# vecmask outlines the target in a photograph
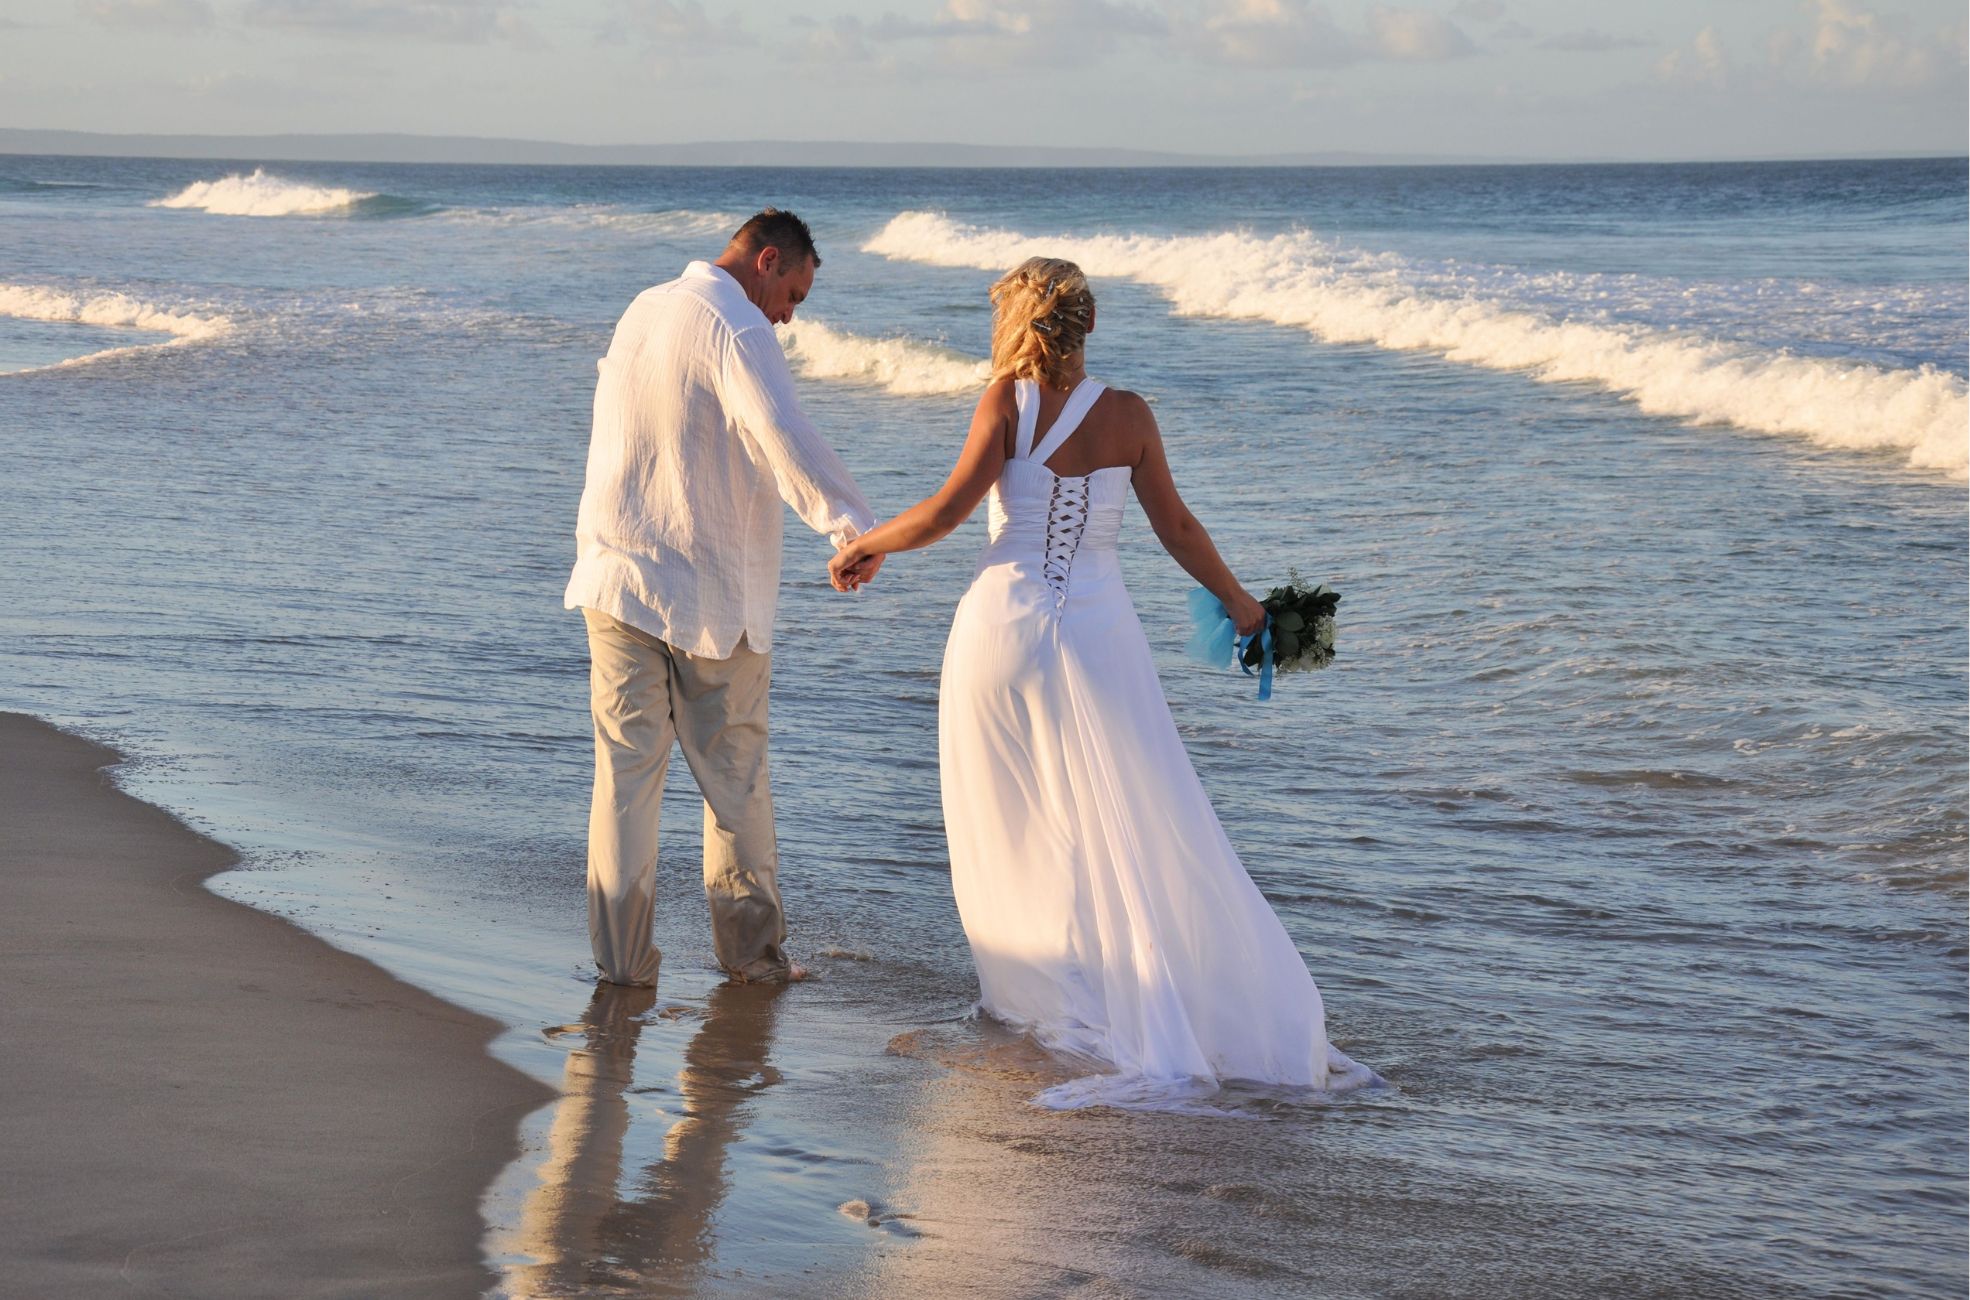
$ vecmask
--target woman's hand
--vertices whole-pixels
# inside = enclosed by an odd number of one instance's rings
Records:
[[[1227,611],[1239,636],[1250,636],[1256,634],[1264,625],[1267,616],[1263,606],[1247,593],[1241,591],[1232,605],[1228,606]]]
[[[829,564],[829,576],[834,589],[840,592],[854,591],[873,578],[883,562],[883,555],[865,553],[853,542],[836,552]]]

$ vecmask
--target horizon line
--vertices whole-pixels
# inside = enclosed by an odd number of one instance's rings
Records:
[[[1241,154],[1218,154],[1124,146],[992,144],[959,141],[738,139],[619,144],[586,144],[544,139],[393,131],[325,132],[125,132],[54,128],[0,127],[0,154],[19,156],[89,156],[214,161],[255,161],[255,155],[233,156],[217,153],[175,154],[166,152],[78,154],[54,145],[95,141],[155,145],[316,143],[338,156],[282,157],[258,155],[260,161],[551,166],[844,168],[851,167],[972,170],[996,166],[982,159],[994,155],[1086,160],[995,164],[1009,170],[1091,166],[1107,169],[1155,168],[1436,167],[1683,165],[1877,161],[1970,160],[1970,151],[1886,150],[1822,154],[1795,153],[1701,157],[1584,155],[1545,157],[1333,149],[1279,150]],[[447,146],[479,150],[563,152],[580,155],[665,154],[713,155],[677,161],[643,161],[621,157],[526,158],[388,157],[343,156],[367,141],[430,146],[434,155]],[[780,157],[771,161],[720,160],[717,151],[853,151],[903,153],[946,152],[970,155],[973,161],[940,163],[916,161],[802,162]]]

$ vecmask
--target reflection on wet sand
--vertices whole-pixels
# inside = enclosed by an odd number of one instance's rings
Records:
[[[899,1033],[889,1043],[890,1053],[939,1067],[918,1092],[908,1123],[916,1139],[895,1186],[898,1201],[910,1207],[921,1235],[909,1248],[882,1251],[854,1294],[878,1300],[961,1294],[969,1300],[1028,1300],[1033,1296],[1120,1297],[1237,1297],[1241,1300],[1351,1300],[1377,1293],[1318,1271],[1324,1261],[1343,1257],[1360,1219],[1379,1213],[1372,1205],[1358,1213],[1336,1201],[1346,1189],[1369,1190],[1375,1173],[1354,1155],[1352,1136],[1407,1103],[1393,1091],[1332,1098],[1231,1087],[1213,1097],[1213,1111],[1051,1110],[1031,1104],[1035,1092],[1086,1069],[1087,1062],[1061,1058],[1006,1025],[981,1017]],[[1328,1239],[1345,1226],[1351,1236],[1337,1243]],[[1449,1287],[1408,1294],[1449,1295]],[[1326,1122],[1345,1112],[1345,1125]]]
[[[525,1199],[513,1237],[502,1246],[511,1260],[504,1291],[514,1297],[621,1294],[692,1295],[715,1250],[711,1221],[728,1188],[726,1153],[749,1117],[744,1102],[779,1080],[766,1061],[777,991],[774,987],[721,985],[710,993],[702,1024],[684,1047],[674,1101],[660,1082],[636,1083],[636,1055],[645,1028],[661,1034],[683,1025],[655,1010],[655,991],[601,984],[578,1024],[561,1031],[580,1042],[567,1056],[562,1097],[556,1104],[537,1184]],[[638,1127],[667,1124],[660,1153],[625,1177],[625,1151],[639,1148]]]

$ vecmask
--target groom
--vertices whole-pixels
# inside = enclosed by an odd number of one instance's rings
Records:
[[[771,634],[779,575],[782,501],[839,547],[876,522],[842,461],[801,411],[773,324],[788,322],[811,290],[820,259],[807,226],[794,214],[769,208],[743,223],[715,262],[692,261],[678,279],[643,291],[623,314],[599,371],[586,476],[577,522],[578,555],[564,603],[584,613],[591,657],[591,700],[596,750],[587,879],[591,940],[603,981],[654,986],[662,958],[652,939],[659,810],[671,746],[678,741],[704,800],[704,874],[718,962],[735,980],[776,982],[799,976],[786,955],[767,758]]]

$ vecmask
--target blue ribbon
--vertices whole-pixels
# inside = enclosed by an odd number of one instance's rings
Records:
[[[1210,667],[1221,668],[1234,661],[1246,675],[1253,675],[1253,670],[1243,663],[1243,654],[1253,637],[1236,635],[1235,626],[1222,602],[1207,590],[1200,587],[1189,593],[1189,605],[1193,623],[1193,632],[1186,646],[1187,656]],[[1272,621],[1269,614],[1258,635],[1262,650],[1258,697],[1262,701],[1270,700],[1274,670]]]
[[[1259,634],[1262,651],[1257,699],[1267,701],[1271,698],[1274,669],[1272,619],[1268,614]],[[1239,637],[1238,644],[1240,669],[1247,676],[1253,675],[1252,669],[1243,663],[1243,651],[1253,638],[1249,637]]]

